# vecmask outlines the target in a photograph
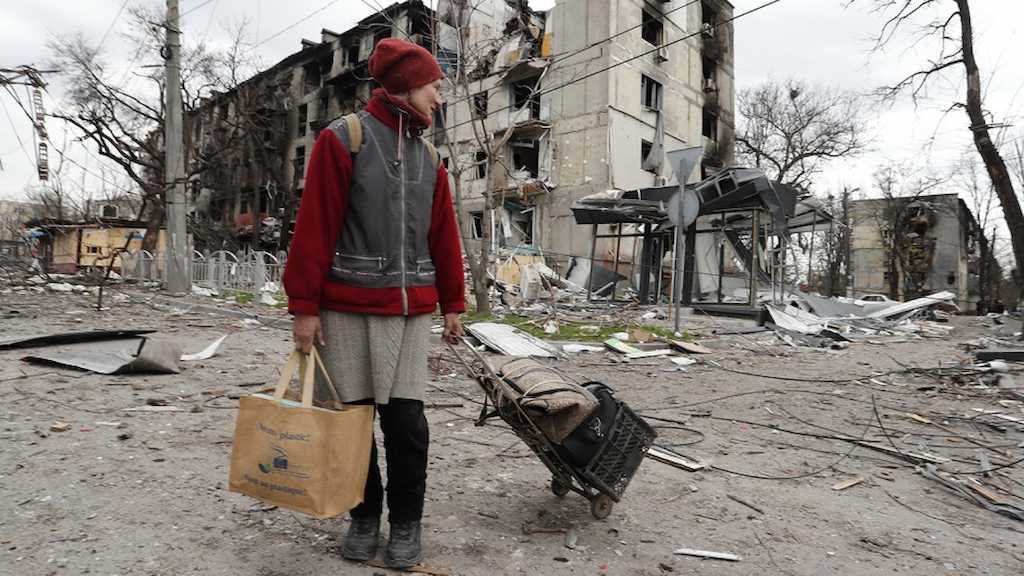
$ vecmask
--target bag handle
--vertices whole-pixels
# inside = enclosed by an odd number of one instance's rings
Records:
[[[274,392],[274,401],[281,401],[286,393],[293,375],[298,371],[302,398],[301,402],[303,406],[308,408],[313,406],[313,395],[315,384],[315,370],[319,369],[326,381],[326,385],[333,399],[336,409],[341,410],[344,406],[314,345],[308,355],[296,350],[292,352],[280,376]],[[308,364],[312,358],[314,367]]]
[[[335,409],[340,410],[344,409],[344,404],[340,398],[327,370],[323,362],[320,354],[314,345],[311,349],[311,356],[324,379],[335,405]],[[300,371],[305,369],[300,364]]]
[[[277,385],[276,385],[273,398],[276,402],[282,400],[287,390],[292,377],[296,370],[298,369],[301,358],[301,353],[296,349],[289,357],[285,366],[281,372]]]

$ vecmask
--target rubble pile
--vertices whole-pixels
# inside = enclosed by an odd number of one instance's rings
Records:
[[[815,347],[844,347],[845,343],[863,341],[879,343],[878,337],[922,337],[943,338],[948,337],[953,328],[947,324],[950,312],[959,312],[954,302],[956,295],[950,292],[941,292],[905,302],[866,302],[852,299],[826,298],[810,294],[799,294],[786,305],[765,304],[772,326],[782,340],[792,345],[798,344]]]

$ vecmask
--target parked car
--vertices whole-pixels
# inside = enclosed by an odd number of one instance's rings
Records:
[[[890,303],[894,304],[899,302],[892,300],[883,294],[865,294],[857,299],[865,302],[886,303]]]

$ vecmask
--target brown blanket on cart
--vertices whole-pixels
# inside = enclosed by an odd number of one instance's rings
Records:
[[[559,372],[531,358],[525,358],[511,358],[503,362],[496,362],[496,369],[500,376],[518,390],[516,396],[504,399],[511,401],[518,401],[534,423],[551,442],[560,443],[598,408],[598,401],[589,391],[567,378]]]

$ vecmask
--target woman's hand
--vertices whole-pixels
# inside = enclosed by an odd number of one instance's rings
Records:
[[[458,313],[448,313],[444,315],[444,323],[442,337],[444,341],[450,344],[456,344],[463,335],[464,337],[464,333]]]
[[[297,350],[307,354],[311,351],[314,341],[320,345],[324,345],[324,341],[321,326],[321,320],[319,316],[298,314],[294,316],[293,327],[293,339]]]

